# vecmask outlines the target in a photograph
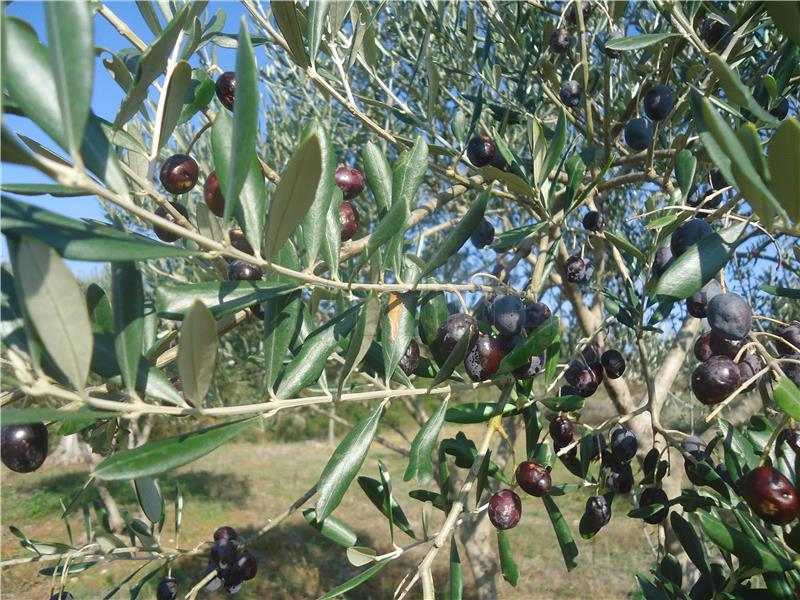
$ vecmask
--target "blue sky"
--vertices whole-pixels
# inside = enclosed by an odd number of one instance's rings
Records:
[[[92,108],[100,117],[113,121],[124,97],[122,89],[115,83],[102,63],[102,56],[109,56],[105,53],[95,60]],[[104,215],[95,197],[55,198],[48,196],[26,196],[21,198],[26,202],[72,217],[101,219]],[[14,2],[3,8],[8,15],[23,19],[33,26],[42,41],[46,43],[47,36],[43,2]],[[118,16],[147,44],[153,43],[154,36],[143,20],[134,2],[108,2],[108,6]],[[113,52],[132,46],[103,17],[96,15],[95,20],[95,47],[108,49]],[[32,168],[3,164],[0,173],[0,179],[7,183],[50,183],[50,179]],[[59,148],[40,129],[25,118],[10,115],[4,117],[3,125],[32,138],[53,149]],[[236,32],[242,15],[247,13],[239,2],[210,2],[206,10],[207,14],[212,14],[222,7],[228,14],[223,32]],[[234,70],[235,51],[217,47],[216,51],[220,66],[224,69]],[[100,263],[68,261],[69,266],[79,275],[87,275],[99,269]],[[7,260],[7,248],[4,237],[0,250],[0,259]]]

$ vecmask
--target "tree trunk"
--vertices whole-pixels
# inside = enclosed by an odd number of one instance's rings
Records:
[[[472,572],[475,584],[473,589],[480,600],[493,600],[498,597],[497,578],[499,573],[496,553],[492,547],[496,546],[495,539],[495,530],[488,519],[486,511],[482,511],[478,516],[466,517],[459,528],[459,536],[465,551],[466,559]]]
[[[118,533],[124,531],[125,523],[117,504],[106,487],[102,482],[96,480],[95,485],[98,495],[107,512],[109,524],[112,532]],[[86,444],[79,442],[79,447],[82,453],[84,461],[91,470],[94,466],[95,460],[90,446]],[[72,438],[78,436],[68,436]]]
[[[83,462],[83,451],[81,445],[86,446],[77,434],[73,434],[66,436],[62,436],[59,441],[58,445],[50,455],[48,463],[54,465],[65,466]]]

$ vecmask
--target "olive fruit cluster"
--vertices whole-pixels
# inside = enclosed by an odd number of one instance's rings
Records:
[[[341,165],[336,170],[334,176],[334,184],[342,190],[344,199],[339,208],[339,215],[341,231],[341,241],[348,241],[354,237],[359,227],[359,214],[356,208],[350,201],[359,195],[364,190],[366,179],[363,173],[357,169]]]
[[[497,371],[504,356],[510,352],[523,341],[522,332],[530,334],[546,320],[551,314],[549,307],[541,303],[524,304],[518,297],[509,295],[486,298],[478,311],[478,317],[495,327],[496,334],[479,331],[477,318],[464,313],[451,314],[438,330],[436,338],[430,345],[431,353],[438,364],[443,365],[464,335],[469,335],[469,339],[463,365],[470,378],[474,381],[484,381],[490,379]],[[514,376],[519,380],[531,379],[542,370],[544,365],[542,356],[534,356],[513,371]]]
[[[221,526],[213,534],[214,542],[210,554],[210,561],[206,571],[206,576],[216,569],[217,575],[204,587],[206,591],[218,591],[223,585],[230,594],[238,592],[241,588],[244,581],[252,580],[256,576],[257,570],[257,564],[256,557],[249,551],[241,552],[242,545],[239,541],[237,532],[229,526]]]
[[[643,98],[642,107],[647,118],[639,117],[632,119],[624,126],[624,138],[627,145],[636,151],[644,151],[653,143],[654,131],[653,122],[659,122],[665,120],[674,109],[676,98],[670,87],[665,85],[659,84],[650,88]]]
[[[509,489],[504,489],[493,494],[488,505],[488,517],[493,526],[499,530],[505,530],[515,527],[520,521],[522,514],[522,503],[518,494]],[[528,494],[537,497],[543,497],[549,493],[552,486],[550,470],[542,465],[534,461],[524,461],[518,465],[515,474],[516,481],[520,488]]]
[[[746,354],[735,361],[742,345],[743,338],[749,333],[752,323],[752,311],[746,300],[734,293],[724,293],[714,280],[689,299],[688,307],[690,314],[699,317],[705,316],[711,328],[709,332],[702,334],[695,343],[694,350],[696,358],[702,362],[692,373],[691,381],[693,392],[701,403],[711,405],[721,402],[759,372],[763,367],[763,360],[755,354]]]

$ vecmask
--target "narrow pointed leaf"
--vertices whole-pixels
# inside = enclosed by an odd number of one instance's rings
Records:
[[[432,388],[443,382],[452,375],[455,370],[463,361],[466,355],[474,331],[470,327],[470,331],[465,333],[445,360],[429,387]]]
[[[198,252],[167,244],[164,244],[143,236],[121,231],[110,226],[106,227],[69,218],[47,210],[24,203],[4,195],[2,199],[2,215],[0,219],[0,226],[6,235],[23,236],[35,238],[54,248],[65,258],[74,260],[105,261],[113,262],[162,258],[173,256],[192,256]]]
[[[318,0],[308,5],[308,37],[307,35],[310,62],[312,66],[315,64],[316,58],[321,40],[323,34],[325,30],[327,21],[327,15],[330,8],[330,0]]]
[[[301,29],[298,19],[294,1],[275,0],[271,0],[270,7],[278,28],[289,46],[291,58],[302,68],[308,67],[308,59]]]
[[[178,120],[178,124],[183,124],[187,122],[199,111],[206,107],[211,101],[215,94],[215,82],[203,71],[195,72],[195,78],[190,81],[184,100],[184,104],[180,116]]]
[[[681,545],[689,558],[702,574],[708,574],[711,572],[705,548],[696,533],[692,525],[677,512],[673,511],[670,514],[670,524]]]
[[[552,173],[561,160],[561,155],[566,144],[567,128],[566,116],[562,108],[559,116],[553,136],[547,149],[546,157],[544,163],[539,179],[537,182],[540,186]]]
[[[186,4],[156,39],[142,54],[138,62],[134,83],[120,107],[114,122],[114,127],[119,128],[126,123],[138,112],[148,95],[150,85],[165,71],[168,59],[183,27],[190,5]]]
[[[447,412],[448,401],[445,399],[436,411],[420,429],[412,442],[408,465],[404,474],[404,480],[409,481],[414,477],[422,486],[433,477],[433,465],[431,459],[431,454],[435,446]]]
[[[394,372],[412,340],[416,324],[416,302],[417,294],[409,292],[404,294],[389,293],[386,306],[381,317],[381,342],[384,358],[384,374],[387,381],[391,379]]]
[[[255,151],[251,151],[250,156],[250,166],[243,186],[232,209],[238,222],[242,227],[246,238],[253,248],[260,251],[264,234],[266,207],[266,189],[263,175]],[[233,157],[233,135],[234,119],[225,111],[220,111],[216,115],[212,129],[211,136],[212,151],[216,173],[219,181],[220,189],[227,189],[228,181]],[[244,160],[244,156],[240,156],[240,160]],[[226,210],[228,204],[226,195]]]
[[[32,196],[49,195],[56,197],[70,197],[91,195],[88,190],[55,184],[38,184],[16,183],[4,183],[0,185],[0,190],[9,193],[20,195]]]
[[[313,202],[320,182],[322,171],[322,148],[317,134],[312,134],[306,141],[300,144],[282,175],[276,190],[271,199],[265,243],[265,258],[272,258],[292,234],[305,216]]]
[[[471,424],[486,422],[498,414],[498,404],[495,402],[472,402],[455,405],[447,410],[445,416],[445,421],[450,423]],[[504,406],[502,413],[504,417],[519,413],[518,410],[514,405],[508,404]]]
[[[264,356],[264,379],[266,388],[273,388],[289,348],[293,346],[299,336],[302,325],[302,317],[303,303],[301,291],[296,291],[285,295],[270,298],[262,303],[264,314],[264,342],[263,346]],[[275,263],[293,269],[299,269],[299,260],[292,244],[287,242],[279,253]],[[267,273],[267,280],[271,283],[284,283],[291,280],[285,276],[273,273]]]
[[[338,544],[346,548],[350,548],[356,544],[358,540],[356,533],[343,521],[333,516],[329,516],[321,522],[316,519],[316,511],[310,508],[303,511],[303,516],[307,522],[324,536]]]
[[[286,368],[279,380],[276,396],[283,399],[292,398],[303,389],[319,379],[324,370],[327,360],[335,349],[355,326],[358,316],[359,304],[341,313],[329,321],[306,338],[299,352]]]
[[[208,282],[167,286],[159,286],[156,290],[155,305],[160,316],[173,319],[183,319],[195,300],[199,300],[209,308],[216,317],[238,311],[248,307],[254,303],[261,302],[293,292],[298,287],[278,282],[252,281],[226,281],[224,282]]]
[[[192,69],[190,65],[187,61],[183,60],[177,63],[172,72],[166,90],[166,98],[164,108],[164,112],[158,138],[158,148],[160,149],[167,144],[178,122],[182,112],[184,101],[191,79]]]
[[[93,16],[90,2],[54,2],[45,4],[45,17],[50,60],[52,66],[67,147],[75,157],[79,154],[86,125],[89,115],[94,71]]]
[[[567,522],[553,499],[549,495],[542,497],[542,499],[551,521],[562,553],[567,570],[570,571],[577,566],[578,549],[574,541]]]
[[[677,182],[683,198],[687,198],[690,189],[694,179],[697,161],[693,154],[688,149],[683,149],[677,154],[675,162],[675,171]]]
[[[784,121],[776,131],[769,145],[768,162],[772,179],[770,184],[770,188],[791,219],[796,223],[800,223],[800,122],[795,118],[791,118]]]
[[[605,47],[612,50],[623,51],[627,51],[636,50],[651,46],[662,42],[673,37],[680,37],[680,34],[674,33],[657,33],[653,34],[645,34],[617,39],[609,40],[605,43]]]
[[[455,536],[451,537],[450,558],[449,598],[449,600],[462,600],[463,588],[463,578],[462,567],[457,547]]]
[[[387,496],[385,486],[379,481],[369,477],[361,476],[357,480],[359,485],[364,492],[375,507],[395,525],[411,537],[415,537],[413,530],[410,525],[405,514],[400,506],[394,498],[390,496],[390,508],[388,508],[386,500]]]
[[[476,199],[454,229],[447,233],[445,240],[437,246],[433,254],[420,274],[419,280],[444,264],[467,242],[472,233],[482,220],[490,197],[490,190],[486,190]]]
[[[654,295],[676,299],[685,299],[698,291],[715,276],[726,265],[739,243],[745,228],[745,223],[738,223],[711,235],[691,246],[680,256],[673,263],[659,279],[654,291]]]
[[[693,91],[690,96],[695,121],[710,155],[728,181],[733,181],[744,197],[758,206],[764,206],[771,205],[777,213],[782,211],[781,207],[756,170],[734,132],[725,120],[712,106],[708,99],[703,97],[698,92]],[[728,159],[729,165],[717,161],[717,148]],[[705,131],[711,134],[715,145],[709,146],[704,135]]]
[[[362,153],[362,158],[366,176],[369,187],[376,201],[378,210],[378,214],[382,217],[392,204],[392,175],[389,163],[385,156],[378,146],[371,141],[369,141]]]
[[[123,381],[128,390],[135,390],[143,346],[144,322],[144,293],[141,273],[134,262],[112,263],[111,269],[113,320],[115,340],[115,353]]]
[[[720,84],[725,91],[726,98],[737,104],[741,107],[746,108],[760,119],[769,124],[773,124],[777,123],[777,119],[762,108],[760,104],[754,99],[747,86],[743,84],[738,75],[717,53],[711,53],[709,57],[709,63]]]
[[[239,42],[236,54],[236,99],[233,116],[233,128],[230,163],[225,184],[225,205],[224,222],[229,223],[235,211],[239,195],[243,188],[253,164],[253,156],[255,152],[258,127],[259,96],[257,66],[247,27],[246,17],[242,16],[239,32]],[[261,246],[258,242],[255,247]]]
[[[357,365],[359,365],[366,355],[376,336],[380,320],[381,310],[380,300],[375,292],[371,292],[360,310],[358,322],[350,342],[341,375],[337,394],[341,394],[349,376]]]
[[[560,323],[558,317],[550,317],[530,334],[522,343],[518,345],[502,359],[497,372],[497,376],[504,375],[525,364],[533,357],[542,353],[560,336]]]
[[[317,600],[330,600],[341,597],[347,592],[357,587],[369,579],[390,563],[390,560],[385,560],[375,564],[358,575],[338,586],[330,590]]]
[[[329,516],[338,505],[361,467],[377,430],[383,409],[383,405],[377,405],[367,416],[358,423],[354,427],[342,441],[331,456],[320,477],[318,488],[319,497],[316,504],[317,519],[324,519]]]
[[[508,532],[504,530],[497,530],[498,548],[500,559],[501,572],[505,580],[515,588],[519,578],[519,569],[513,557],[510,541],[508,537]]]
[[[800,420],[800,391],[793,381],[787,377],[782,377],[774,387],[774,397],[775,401],[785,414],[796,420]]]
[[[313,202],[303,220],[303,237],[306,250],[306,262],[312,265],[316,261],[326,237],[328,215],[334,192],[334,175],[336,167],[336,160],[334,150],[328,133],[315,119],[306,128],[301,138],[301,142],[308,138],[312,133],[316,134],[319,144],[321,155],[321,170],[320,179]],[[334,254],[332,249],[329,254]],[[340,239],[340,235],[335,237]]]
[[[258,422],[259,417],[251,417],[246,419],[231,422],[160,440],[149,442],[142,446],[115,454],[102,461],[94,470],[94,476],[102,480],[123,480],[156,475],[167,472],[194,461],[209,453]]]
[[[370,250],[378,247],[396,235],[401,235],[407,229],[411,203],[417,193],[427,169],[428,155],[428,146],[421,137],[415,141],[414,145],[401,159],[393,171],[392,184],[392,205],[385,217],[381,220],[370,238],[369,246]]]
[[[792,562],[770,551],[768,547],[761,542],[725,524],[721,521],[704,512],[697,512],[700,524],[707,536],[722,549],[735,555],[739,558],[743,565],[758,569],[763,572],[781,572],[794,566]]]
[[[146,517],[153,523],[158,523],[162,515],[163,500],[156,481],[149,477],[142,477],[134,480],[134,485],[139,503]]]
[[[180,330],[180,342],[178,354],[178,370],[185,396],[197,406],[201,406],[211,384],[213,376],[218,344],[216,322],[212,314],[202,301],[196,299],[187,313]]]
[[[0,413],[0,417],[4,425],[9,425],[39,423],[46,421],[52,421],[64,423],[81,422],[113,418],[117,417],[118,413],[112,412],[94,411],[84,408],[75,410],[57,409],[23,409],[3,408]]]
[[[334,185],[327,214],[325,216],[325,235],[322,247],[325,262],[328,266],[332,278],[336,279],[338,277],[341,243],[341,224],[339,213],[343,200],[343,194],[341,189]]]
[[[26,115],[62,147],[67,147],[65,128],[62,125],[58,91],[50,64],[50,56],[47,50],[38,39],[33,28],[20,19],[9,17],[3,13],[3,49],[2,58],[3,84],[12,100],[23,109]]]
[[[25,307],[47,352],[75,389],[82,390],[88,376],[93,342],[90,320],[82,292],[74,276],[57,253],[50,247],[35,239],[22,238],[19,245],[15,267],[16,280],[20,288]]]

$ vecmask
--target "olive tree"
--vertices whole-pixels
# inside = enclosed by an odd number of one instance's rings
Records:
[[[2,563],[42,562],[61,594],[75,573],[105,561],[149,560],[146,570],[131,572],[133,597],[148,580],[190,555],[211,555],[209,570],[191,589],[177,590],[173,579],[160,580],[158,598],[195,597],[202,588],[235,591],[257,571],[248,545],[301,510],[309,524],[343,546],[341,559],[365,569],[324,596],[345,594],[412,549],[423,552],[417,566],[397,585],[396,597],[435,595],[432,567],[450,558],[450,597],[461,597],[462,576],[457,534],[472,568],[478,597],[497,597],[496,570],[513,586],[518,578],[509,532],[533,503],[549,514],[567,571],[578,565],[580,540],[599,535],[610,520],[635,518],[658,527],[658,561],[637,581],[646,598],[796,597],[800,590],[795,453],[800,447],[800,330],[798,305],[800,123],[787,113],[797,104],[800,14],[797,3],[569,2],[460,3],[244,2],[241,22],[226,18],[226,4],[136,3],[148,31],[137,31],[115,14],[113,3],[46,3],[47,46],[22,19],[3,15],[3,113],[30,119],[43,133],[38,140],[2,128],[2,161],[31,167],[53,179],[47,184],[3,182],[2,225],[12,264],[3,270],[3,463],[21,473],[37,469],[46,458],[48,436],[79,433],[99,458],[59,518],[68,519],[93,487],[121,479],[135,486],[143,516],[112,528],[100,513],[84,544],[33,541],[16,529],[31,557]],[[310,407],[344,423],[348,431],[308,490],[246,540],[225,526],[186,549],[161,545],[162,531],[180,528],[182,498],[163,495],[157,477],[218,449],[256,425]],[[345,494],[359,495],[387,518],[388,553],[354,545],[356,536],[334,513]],[[236,402],[213,391],[221,356],[259,354],[249,373],[256,401]],[[390,473],[379,463],[379,479],[358,476],[374,441],[409,457],[404,479],[419,482],[409,499],[393,496]],[[32,206],[19,195],[95,196],[106,209],[106,222],[82,221]],[[112,121],[96,116],[91,107],[94,66],[99,59],[125,95]],[[380,435],[391,403],[404,405],[419,424],[407,448]],[[63,259],[109,262],[109,285],[81,289]],[[182,434],[129,443],[130,424],[145,417],[179,421]],[[666,410],[690,383],[704,425],[690,430]],[[617,414],[599,423],[581,422],[585,401],[602,386]],[[132,46],[116,53],[94,46],[93,23],[103,18]],[[586,509],[576,532],[558,509],[558,495],[585,497]],[[440,439],[444,423],[486,423],[483,436]],[[216,58],[219,48],[235,49],[235,70],[223,71]],[[333,411],[353,402],[366,408],[355,423]],[[637,507],[626,515],[613,512],[614,499],[629,494]],[[493,402],[463,401],[474,389],[497,395]],[[559,461],[575,477],[566,483],[550,470]],[[526,456],[514,460],[513,445],[524,434]],[[165,523],[166,500],[175,501],[176,522]],[[432,412],[420,400],[438,398]]]

